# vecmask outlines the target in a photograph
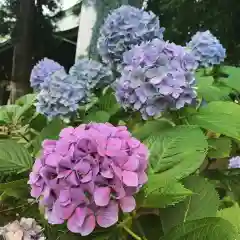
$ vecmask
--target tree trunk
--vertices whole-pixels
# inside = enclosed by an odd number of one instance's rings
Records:
[[[14,103],[16,99],[30,92],[31,92],[30,84],[29,79],[32,66],[32,43],[33,37],[32,33],[33,29],[34,7],[34,0],[19,0],[20,2],[19,12],[17,17],[16,28],[17,33],[15,46],[14,47],[12,70],[10,102]]]
[[[94,59],[98,59],[98,55],[96,50],[99,33],[100,28],[103,23],[105,17],[106,17],[110,10],[114,9],[124,4],[129,4],[135,6],[140,7],[142,0],[83,0],[79,20],[79,25],[77,45],[76,52],[76,61],[80,57],[90,57]]]

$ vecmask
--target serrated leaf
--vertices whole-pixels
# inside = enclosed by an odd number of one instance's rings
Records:
[[[203,178],[196,176],[190,176],[183,181],[185,187],[191,190],[193,194],[185,199],[184,201],[179,203],[174,206],[169,207],[161,210],[161,218],[163,227],[165,233],[169,232],[171,229],[179,224],[189,221],[207,217],[215,217],[220,203],[218,195],[213,185]]]
[[[169,129],[173,127],[173,125],[168,121],[161,119],[157,119],[159,120],[148,121],[142,126],[139,127],[133,131],[133,136],[142,141],[154,134],[155,135],[160,134],[167,129]]]
[[[224,68],[224,72],[228,74],[229,75],[228,78],[221,78],[221,82],[222,82],[228,86],[238,91],[239,93],[240,91],[240,68],[238,67],[229,66],[225,66]]]
[[[183,200],[192,194],[192,191],[191,191],[187,189],[179,182],[173,179],[167,179],[162,177],[161,174],[155,174],[149,176],[149,180],[146,186],[145,193],[145,197],[141,205],[141,207],[152,208],[163,208],[169,205],[173,205]]]
[[[235,138],[239,140],[240,138],[240,106],[234,103],[230,102],[229,102],[215,101],[217,102],[212,102],[203,108],[200,108],[198,113],[191,115],[188,116],[188,120],[190,124],[198,125],[201,127],[214,132],[217,133],[223,134],[230,137]]]
[[[41,147],[42,141],[46,139],[58,139],[60,131],[67,126],[59,119],[54,119],[44,128],[43,129],[40,133],[31,143],[34,149],[33,153],[34,155],[38,153],[40,151]]]
[[[110,117],[111,117],[109,113],[105,111],[95,111],[97,112],[92,112],[88,115],[85,117],[84,122],[85,123],[95,122],[100,123],[104,123],[109,121]]]
[[[0,140],[0,172],[5,174],[11,172],[17,172],[15,173],[23,172],[30,169],[32,165],[33,162],[31,157],[27,150],[23,146],[12,140],[7,139],[5,140]]]
[[[177,126],[157,136],[152,136],[148,138],[145,142],[149,148],[150,154],[150,170],[155,173],[164,172],[164,174],[170,176],[180,179],[186,177],[200,167],[203,162],[205,158],[208,146],[206,138],[200,128],[193,126]]]
[[[179,225],[174,228],[167,234],[161,239],[164,240],[216,240],[236,240],[238,236],[236,231],[234,227],[233,227],[231,223],[224,219],[215,217],[211,217],[209,218],[205,218],[187,222]]]
[[[208,140],[209,146],[208,156],[211,158],[222,158],[229,157],[230,155],[231,150],[232,146],[232,140],[226,137],[219,137],[221,138],[210,139]]]
[[[234,206],[234,207],[222,209],[223,210],[218,211],[217,216],[229,221],[235,228],[240,238],[240,208],[238,206]]]

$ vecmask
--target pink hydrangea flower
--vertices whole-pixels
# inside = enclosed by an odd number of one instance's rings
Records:
[[[131,136],[126,127],[122,126],[115,127],[108,123],[104,124],[100,123],[93,123],[85,125],[81,125],[77,128],[69,127],[62,130],[60,134],[59,140],[44,140],[43,146],[42,156],[36,160],[29,181],[32,197],[40,198],[40,205],[44,206],[46,210],[46,216],[50,224],[61,224],[67,221],[68,229],[72,232],[79,233],[83,236],[90,234],[95,228],[97,224],[101,227],[106,228],[111,226],[118,222],[119,208],[124,212],[130,212],[134,210],[137,205],[133,196],[147,181],[146,171],[148,162],[148,150],[141,142]]]

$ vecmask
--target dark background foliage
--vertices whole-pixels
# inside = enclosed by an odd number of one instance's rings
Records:
[[[233,64],[239,64],[240,44],[240,22],[239,18],[240,12],[240,5],[238,0],[149,0],[148,8],[160,17],[161,25],[165,27],[166,31],[164,37],[179,44],[184,44],[190,40],[191,36],[200,30],[210,30],[215,36],[219,38],[221,42],[227,50],[227,56],[228,54],[227,62]]]

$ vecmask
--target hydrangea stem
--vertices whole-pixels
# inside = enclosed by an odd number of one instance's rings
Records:
[[[132,230],[125,226],[123,226],[123,229],[136,240],[142,240],[142,238],[135,234]]]

